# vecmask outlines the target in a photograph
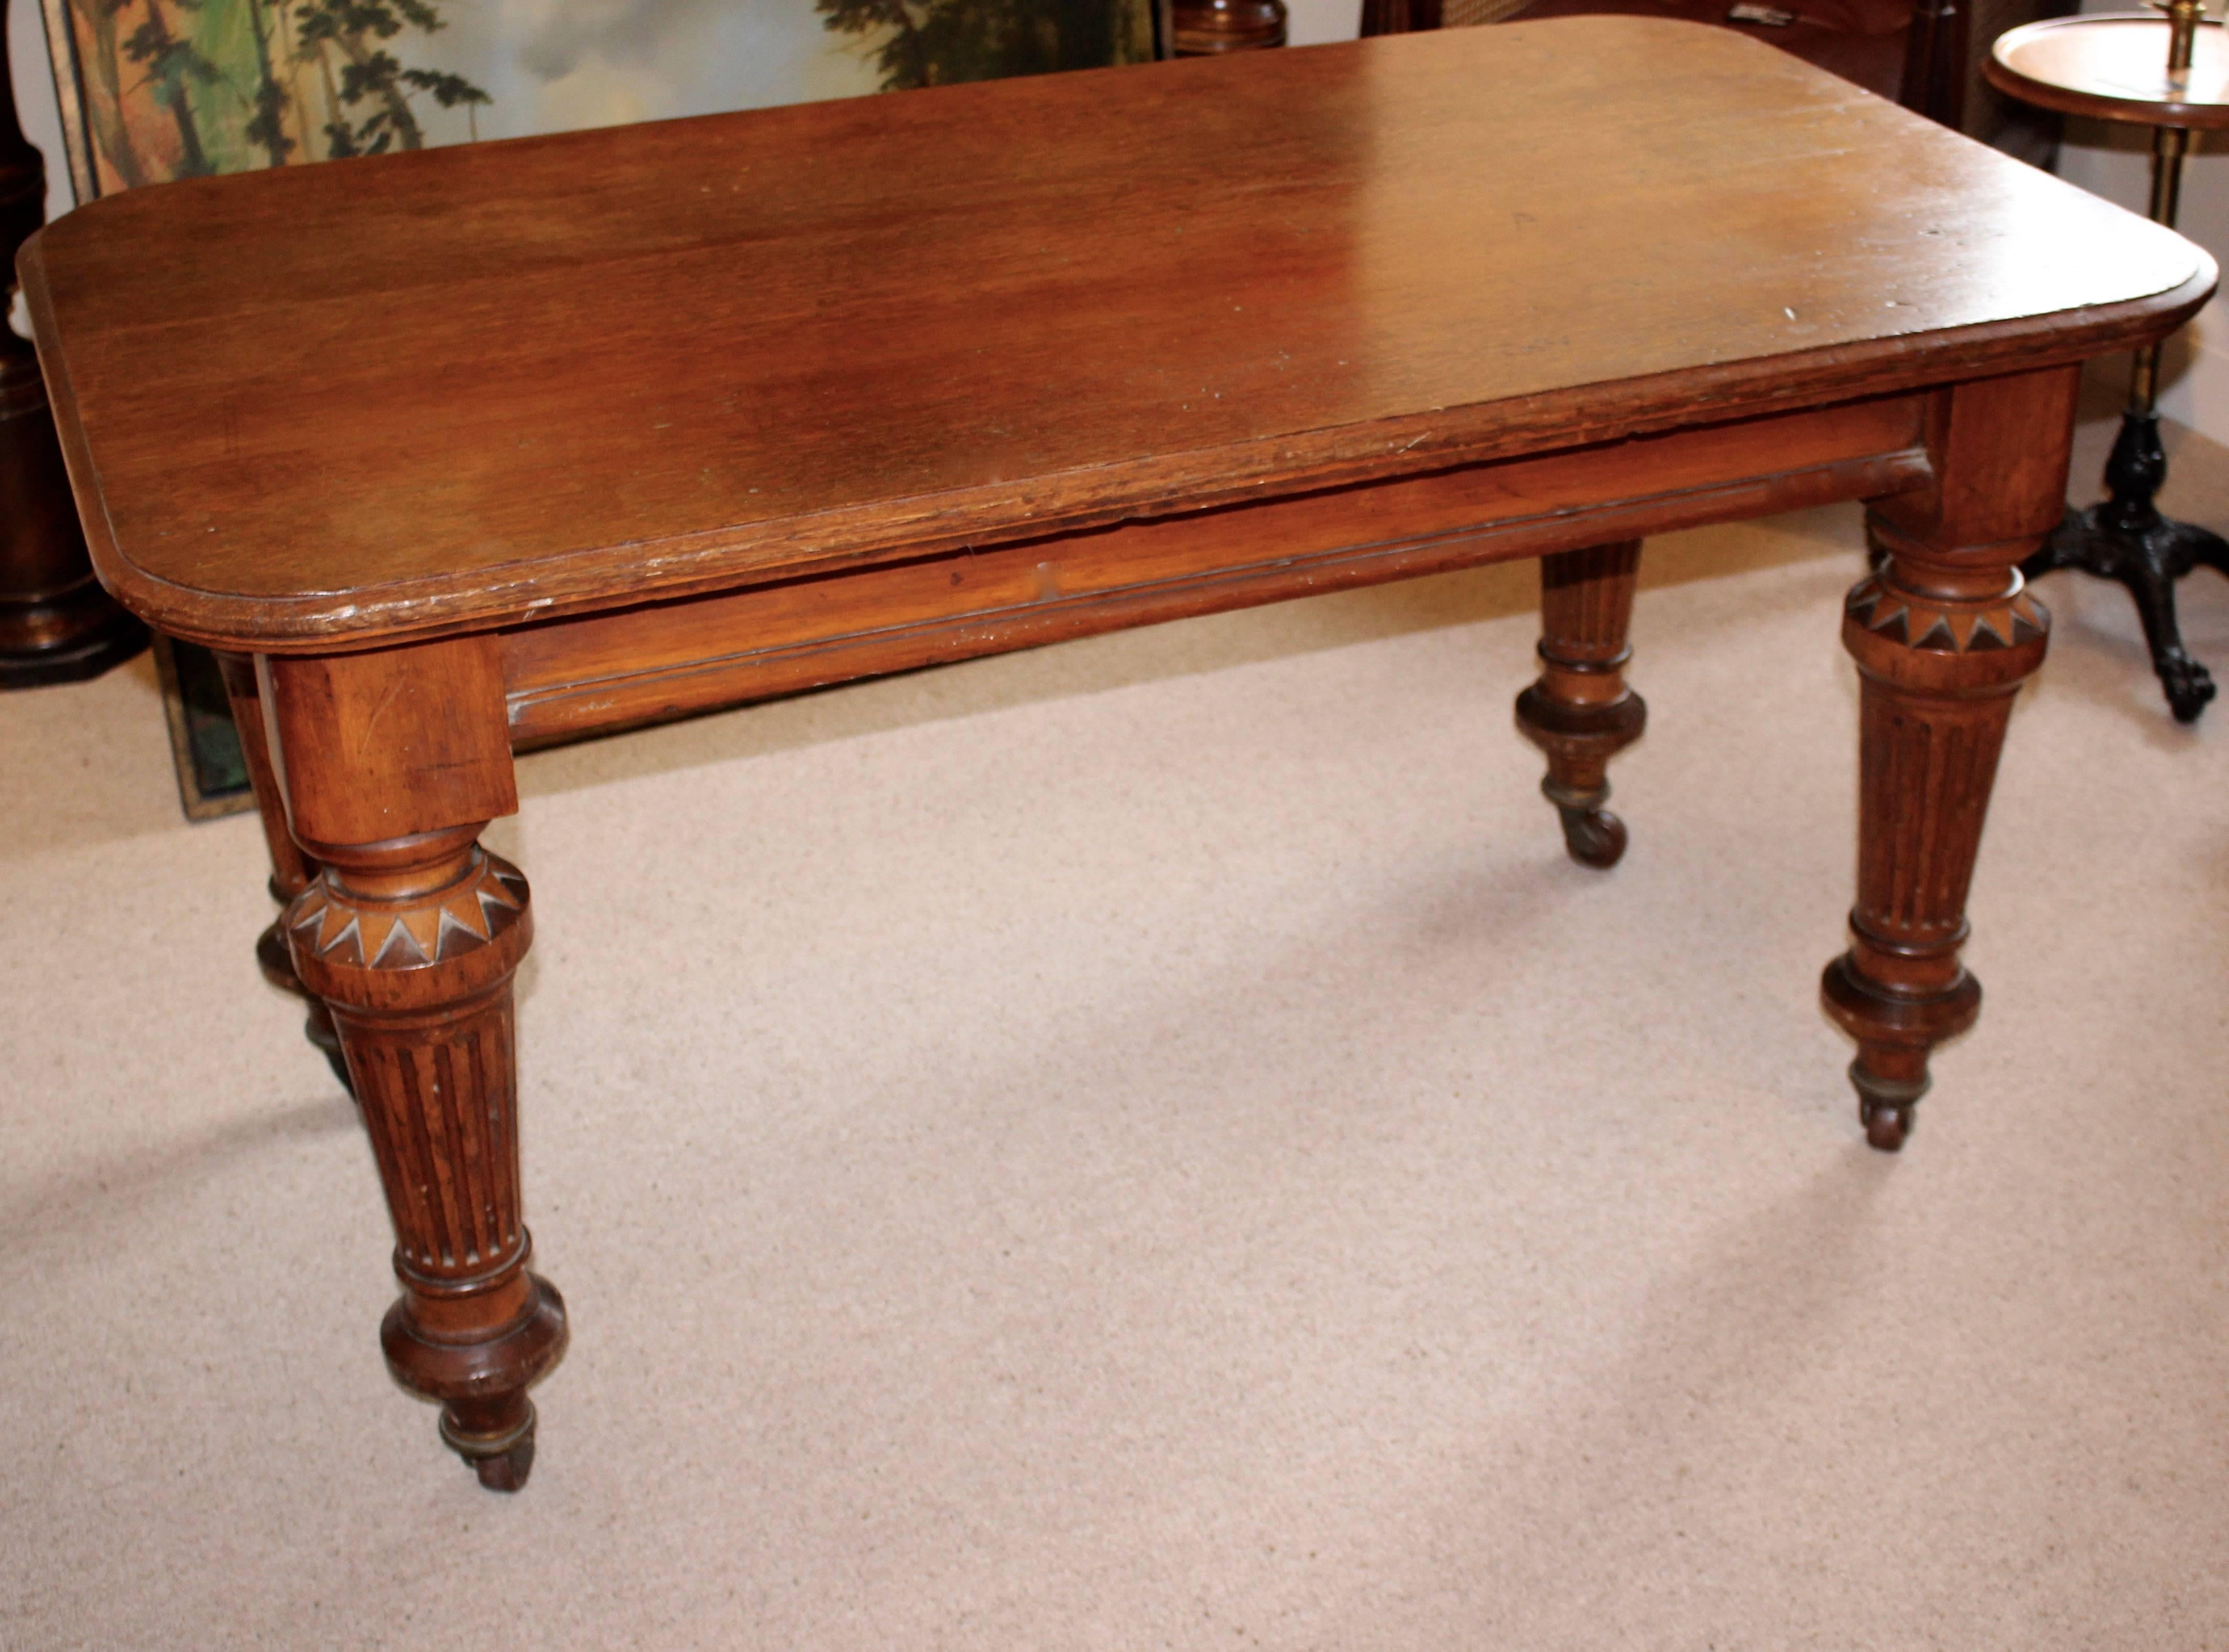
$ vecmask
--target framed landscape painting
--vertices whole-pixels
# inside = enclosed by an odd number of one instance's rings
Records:
[[[1152,0],[44,0],[74,188],[80,200],[151,182],[405,149],[1144,60],[1156,53]]]
[[[355,158],[394,150],[1150,60],[1164,29],[1153,0],[42,0],[73,189],[78,201],[184,177]],[[253,805],[214,661],[201,650],[157,642],[186,812],[196,817]]]

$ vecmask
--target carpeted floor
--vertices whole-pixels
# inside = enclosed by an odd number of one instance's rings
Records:
[[[1950,1050],[1901,1159],[1866,1150],[1815,984],[1850,900],[1856,683],[1834,641],[1839,596],[1860,572],[1854,509],[1660,541],[1635,628],[1652,730],[1613,770],[1634,847],[1607,876],[1570,865],[1507,706],[1529,674],[1533,574],[1526,565],[1186,624],[838,691],[524,760],[524,810],[491,835],[535,880],[538,933],[521,1008],[529,1219],[575,1323],[524,1495],[483,1494],[382,1369],[375,1329],[392,1292],[384,1213],[353,1114],[249,955],[267,911],[254,821],[180,823],[151,672],[0,699],[0,1643],[10,1648],[1586,1649],[2210,1649],[2229,1642],[2229,705],[2189,732],[2167,720],[2119,592],[2054,575],[2054,656],[2017,714],[1972,905],[1983,1020]],[[2194,650],[2229,669],[2229,584],[2201,573],[2184,588]],[[2218,451],[2177,473],[2185,510],[2229,522],[2229,467]]]

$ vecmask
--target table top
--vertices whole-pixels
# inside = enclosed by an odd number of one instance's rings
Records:
[[[2211,291],[2213,263],[2182,239],[1727,30],[1596,16],[961,86],[170,183],[93,202],[28,243],[20,266],[96,567],[129,605],[170,632],[242,649],[365,647],[1663,428],[2101,354],[2168,330]]]
[[[2193,64],[2180,85],[2170,84],[2167,65],[2171,25],[2157,12],[2097,14],[2046,20],[2010,30],[1995,41],[1986,71],[1991,82],[2008,95],[2057,112],[2147,125],[2229,130],[2229,33],[2219,21],[2200,21],[2194,40]]]

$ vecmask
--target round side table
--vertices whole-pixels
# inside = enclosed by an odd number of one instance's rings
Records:
[[[2059,112],[2147,125],[2154,129],[2150,217],[2168,227],[2175,224],[2182,168],[2194,131],[2229,131],[2229,33],[2220,22],[2200,21],[2195,0],[2178,0],[2167,13],[2114,13],[2052,19],[2013,29],[1996,40],[1985,71],[1990,83],[2009,96]],[[2152,503],[2167,475],[2155,403],[2160,346],[2155,343],[2134,357],[2129,402],[2105,473],[2108,499],[2066,518],[2045,547],[2023,566],[2029,579],[2059,567],[2073,567],[2124,584],[2135,599],[2159,678],[2176,720],[2193,722],[2216,691],[2209,673],[2183,649],[2175,613],[2174,581],[2201,562],[2229,576],[2229,542],[2207,529],[2161,516]]]

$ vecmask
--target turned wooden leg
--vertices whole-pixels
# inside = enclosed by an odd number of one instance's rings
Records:
[[[218,659],[272,862],[268,893],[282,910],[307,887],[318,871],[295,842],[288,828],[285,800],[273,770],[253,657],[219,652]],[[256,957],[267,980],[306,1003],[305,1037],[325,1058],[344,1086],[352,1088],[330,1010],[298,976],[279,923],[275,920],[257,938]]]
[[[485,820],[515,809],[498,658],[489,638],[464,638],[361,656],[258,661],[296,836],[319,871],[288,905],[280,921],[299,978],[329,1006],[363,1113],[397,1239],[393,1264],[403,1292],[383,1322],[381,1341],[391,1370],[403,1386],[442,1405],[439,1432],[492,1489],[518,1489],[534,1461],[536,1413],[526,1391],[561,1358],[568,1335],[562,1300],[552,1284],[529,1271],[532,1241],[523,1220],[514,1054],[512,977],[532,936],[529,888],[517,869],[479,846]]]
[[[562,1299],[551,1285],[527,1271],[531,1240],[521,1217],[511,978],[531,937],[528,887],[517,869],[478,847],[478,823],[374,845],[326,845],[323,872],[290,905],[282,919],[300,976],[331,1006],[398,1236],[394,1265],[404,1292],[382,1324],[382,1344],[398,1380],[443,1405],[440,1437],[475,1466],[484,1485],[511,1491],[524,1484],[533,1457],[536,1415],[525,1389],[558,1358],[566,1335]]]
[[[1850,950],[1828,965],[1821,985],[1827,1008],[1859,1044],[1850,1071],[1868,1142],[1885,1151],[1901,1148],[1928,1085],[1930,1049],[1975,1022],[1982,989],[1958,958],[1969,929],[1963,912],[2003,737],[2017,688],[2043,661],[2049,615],[2026,588],[2017,565],[2056,523],[2061,512],[2075,380],[2071,370],[2056,370],[1943,391],[1929,444],[1937,480],[1928,492],[1876,503],[1872,529],[1889,558],[1850,592],[1841,636],[1860,671],[1861,728],[1858,886]]]
[[[1850,919],[1853,946],[1828,968],[1823,986],[1828,1008],[1860,1043],[1851,1071],[1869,1142],[1893,1151],[1910,1132],[1913,1108],[1930,1085],[1926,1060],[1932,1046],[1972,1025],[1982,997],[1979,983],[1960,964],[1966,897],[2013,696],[2045,655],[2049,619],[2014,568],[2001,571],[1994,589],[1963,597],[1922,589],[1899,555],[1858,585],[1847,604],[1842,636],[1861,673],[1861,745],[1858,898]]]
[[[1570,855],[1584,865],[1606,868],[1617,863],[1628,837],[1623,823],[1603,807],[1610,793],[1605,770],[1611,756],[1641,735],[1646,724],[1646,703],[1626,686],[1622,672],[1631,654],[1627,638],[1641,551],[1640,541],[1630,541],[1544,556],[1540,561],[1542,597],[1541,676],[1515,702],[1518,727],[1546,754],[1549,768],[1541,790],[1558,811]]]

